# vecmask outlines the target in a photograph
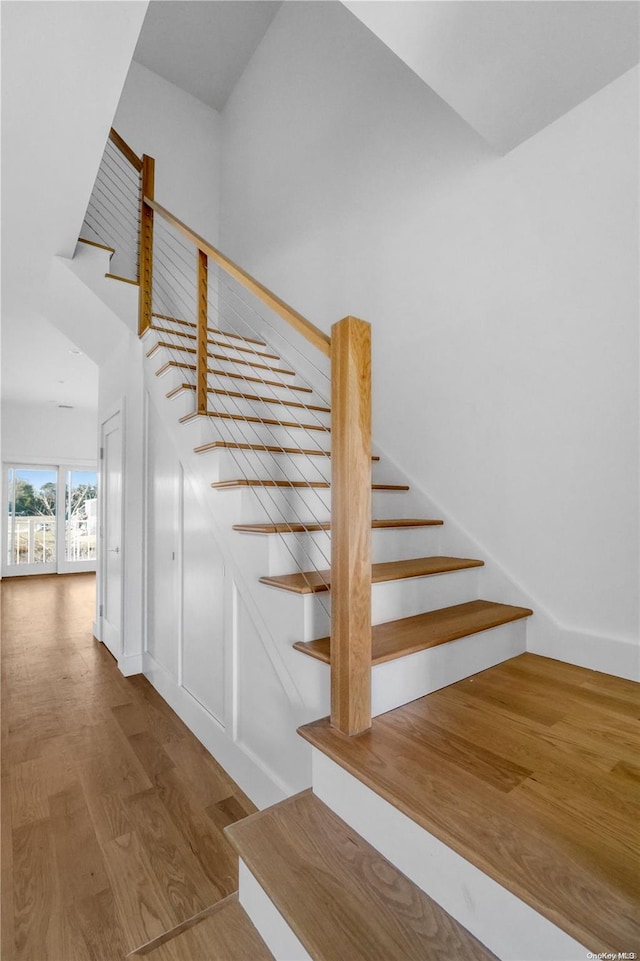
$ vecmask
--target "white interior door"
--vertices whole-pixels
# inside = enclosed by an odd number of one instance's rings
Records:
[[[102,482],[101,593],[100,609],[101,621],[101,638],[115,658],[119,658],[122,652],[123,565],[122,561],[123,507],[123,445],[121,415],[119,411],[101,425],[101,443],[102,453],[101,466]]]

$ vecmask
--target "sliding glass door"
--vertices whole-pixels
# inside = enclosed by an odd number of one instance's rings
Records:
[[[63,573],[95,570],[96,561],[97,489],[97,471],[63,465],[47,466],[6,465],[5,475],[7,512],[6,517],[6,549],[3,559],[3,576],[43,573]]]

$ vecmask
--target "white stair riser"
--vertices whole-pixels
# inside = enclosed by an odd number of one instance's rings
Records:
[[[378,624],[466,602],[480,596],[481,569],[470,569],[443,574],[372,584],[372,624]],[[273,595],[273,603],[277,604],[280,598],[287,596],[302,607],[304,630],[291,640],[307,641],[330,634],[331,592],[327,591],[313,594],[297,594],[264,584],[263,590]],[[267,603],[267,594],[261,603]]]
[[[372,623],[377,624],[462,603],[478,598],[480,594],[482,581],[482,568],[471,568],[434,575],[409,578],[376,584],[372,585]]]
[[[526,621],[520,620],[387,662],[374,666],[372,670],[372,715],[378,716],[409,702],[525,652],[526,648]]]
[[[234,480],[240,478],[263,480],[302,480],[318,482],[330,482],[330,459],[325,456],[309,456],[302,454],[263,452],[239,449],[222,449],[202,455],[203,464],[214,465],[217,479],[222,480]]]
[[[331,548],[331,539],[329,531],[310,533],[269,535],[269,575],[276,575],[302,569],[323,569],[330,566]],[[373,563],[408,559],[423,556],[439,554],[440,534],[440,527],[423,527],[421,528],[391,528],[373,529],[371,533]]]
[[[317,796],[389,860],[500,958],[510,961],[581,961],[590,956],[587,949],[495,881],[345,771],[319,751],[313,749],[313,789]]]
[[[239,865],[239,897],[240,903],[263,939],[276,961],[312,961],[311,957],[263,889],[241,859]]]
[[[520,654],[526,650],[526,627],[524,621],[517,621],[425,650],[372,666],[372,716],[378,716]],[[300,657],[306,661],[305,695],[306,703],[315,705],[319,716],[330,714],[330,665],[298,651]],[[303,662],[298,662],[298,671],[302,674]]]
[[[275,511],[282,520],[301,522],[312,520],[324,522],[330,520],[331,491],[327,488],[311,488],[275,489],[267,494],[263,489],[256,488],[246,491],[246,499],[247,517],[256,520],[255,512],[261,504],[266,512],[265,520],[276,520],[275,514],[269,513]],[[404,516],[402,509],[403,492],[372,491],[372,516],[378,518]]]

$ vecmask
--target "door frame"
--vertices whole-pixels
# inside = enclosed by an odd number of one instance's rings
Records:
[[[97,559],[92,561],[67,562],[65,558],[65,548],[66,473],[70,470],[98,471],[95,461],[79,459],[71,463],[49,462],[27,458],[18,460],[14,459],[2,461],[2,521],[0,525],[0,535],[2,539],[2,553],[0,567],[2,577],[28,576],[46,574],[51,575],[97,571]],[[9,492],[8,485],[8,473],[10,469],[42,470],[51,471],[56,474],[56,533],[55,537],[56,551],[55,562],[12,565],[7,562],[8,530],[9,525],[7,508]]]
[[[99,516],[97,538],[97,570],[96,617],[94,635],[99,642],[104,643],[103,618],[107,561],[104,532],[106,528],[107,510],[106,483],[106,460],[104,456],[104,428],[114,417],[119,416],[121,470],[123,479],[120,494],[120,543],[121,549],[120,588],[120,636],[118,653],[111,652],[119,661],[124,654],[125,615],[124,592],[125,580],[125,552],[124,548],[125,510],[124,478],[126,472],[125,457],[126,453],[125,434],[126,427],[125,408],[125,399],[121,398],[118,402],[101,414],[99,420],[98,442],[99,446],[98,459]]]

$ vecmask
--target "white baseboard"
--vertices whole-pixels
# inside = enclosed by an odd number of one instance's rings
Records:
[[[279,802],[295,791],[279,782],[276,775],[268,772],[251,757],[237,741],[233,741],[229,733],[185,688],[180,686],[167,670],[147,652],[143,656],[143,673],[154,687],[193,733],[256,805],[261,809]]]
[[[537,620],[532,617],[527,636],[527,650],[532,653],[551,658],[603,673],[635,681],[640,681],[640,643],[590,634],[585,632],[563,628],[550,622],[547,618]]]
[[[239,866],[239,901],[277,961],[312,961],[309,954],[246,865],[240,859]]]
[[[590,955],[588,949],[428,832],[319,751],[313,748],[313,790],[330,808],[503,961],[585,961]]]
[[[128,677],[142,673],[143,669],[143,659],[141,654],[134,655],[125,655],[118,659],[118,667],[124,676]]]

